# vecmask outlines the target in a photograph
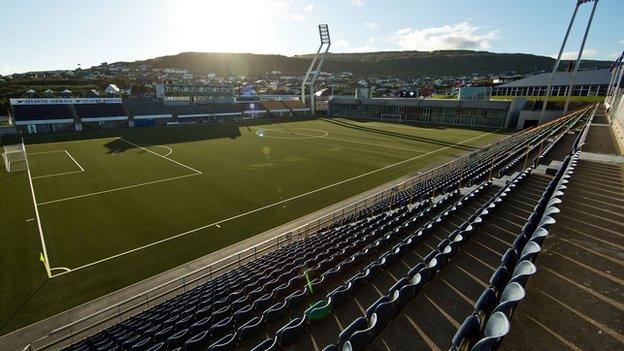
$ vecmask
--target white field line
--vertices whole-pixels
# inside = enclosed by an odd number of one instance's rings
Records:
[[[65,152],[76,165],[81,170],[73,171],[63,172],[30,177],[34,180],[53,177],[72,174],[78,173],[85,172],[84,168],[80,165],[70,153],[65,149],[63,150],[55,150],[46,152],[32,153],[31,154],[31,155],[35,154],[43,154],[59,152]]]
[[[382,144],[370,143],[362,142],[351,140],[338,138],[328,137],[323,137],[322,139],[332,140],[342,142],[352,143],[370,146],[386,148],[393,149],[403,150],[413,152],[426,153],[427,151],[415,149],[407,148],[396,146]]]
[[[45,266],[46,272],[48,277],[51,278],[52,276],[50,268],[50,263],[47,252],[43,230],[38,209],[38,206],[35,193],[31,175],[26,148],[22,137],[22,146],[24,151],[25,161],[27,168],[27,172],[31,191],[34,208],[40,237],[43,252],[42,252],[45,262]]]
[[[54,153],[64,152],[67,150],[61,149],[57,150],[44,151],[38,152],[31,152],[28,154],[33,155],[45,154]]]
[[[329,137],[329,133],[325,131],[319,130],[326,134],[325,135],[315,136],[302,133],[290,133],[290,132],[271,129],[258,129],[258,131],[263,130],[269,130],[275,132],[281,133],[298,135],[302,136],[309,137],[309,139],[324,139],[342,142],[359,144],[363,145],[394,149],[403,150],[407,151],[414,152],[426,153],[428,151],[414,149],[382,144],[370,143],[361,142],[353,140],[337,138]],[[283,138],[286,139],[296,139],[294,138]],[[280,137],[275,139],[281,139]],[[271,138],[276,138],[274,137],[268,137]]]
[[[128,144],[142,149],[150,153],[169,161],[188,169],[198,174],[202,174],[202,172],[196,169],[169,158],[139,145],[122,138],[118,138],[118,140],[120,140]]]
[[[170,151],[166,154],[162,156],[167,157],[173,153],[173,150],[169,147],[162,145],[155,145],[153,146],[164,148]]]
[[[104,194],[112,192],[134,188],[169,181],[185,178],[202,174],[202,172],[179,162],[166,157],[173,152],[171,148],[164,146],[162,146],[170,150],[170,153],[166,155],[162,155],[143,147],[121,138],[116,138],[136,147],[138,147],[148,152],[191,170],[196,173],[151,181],[150,181],[132,185],[114,188],[96,192],[63,198],[39,203],[39,206],[45,205],[92,196]],[[58,176],[62,174],[54,174]]]
[[[84,172],[84,170],[78,170],[76,171],[71,171],[58,173],[50,174],[45,175],[37,176],[32,177],[33,180],[41,179],[59,176],[67,175],[71,174],[80,173]]]
[[[279,205],[334,187],[390,168],[427,156],[440,151],[478,139],[497,132],[498,130],[474,137],[455,144],[440,148],[429,152],[425,154],[419,155],[375,170],[319,188],[287,199],[264,206],[212,223],[163,239],[99,260],[74,268],[68,271],[57,274],[52,277],[55,277],[86,268],[138,251],[166,242],[203,230],[212,226],[216,226],[223,223]]]
[[[82,171],[84,172],[85,171],[83,167],[79,164],[71,154],[65,149],[64,151],[81,170]]]
[[[51,268],[52,271],[57,270],[62,270],[66,272],[70,271],[70,269],[66,267],[55,267]]]
[[[202,174],[200,173],[194,173],[185,175],[173,177],[152,181],[121,187],[80,195],[64,198],[38,203],[39,206],[41,206],[61,202],[81,198],[98,195],[123,190],[164,182],[195,176]]]

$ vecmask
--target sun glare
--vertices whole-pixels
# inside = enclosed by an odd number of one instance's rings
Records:
[[[261,52],[266,51],[266,41],[261,40],[274,36],[274,22],[276,18],[272,15],[271,4],[267,1],[218,1],[193,0],[184,2],[184,6],[174,1],[169,4],[170,12],[173,19],[169,25],[176,37],[177,45],[193,51],[238,52]]]

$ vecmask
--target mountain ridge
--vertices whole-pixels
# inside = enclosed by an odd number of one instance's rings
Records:
[[[458,50],[427,51],[386,51],[355,53],[328,53],[322,71],[334,73],[347,71],[360,76],[433,76],[498,73],[510,72],[525,73],[551,70],[555,60],[551,57],[520,53],[495,53],[484,51]],[[284,74],[303,74],[307,69],[313,54],[308,54],[289,56],[274,54],[193,52],[185,52],[177,54],[130,62],[122,62],[131,65],[140,65],[146,63],[155,68],[178,68],[187,69],[194,73],[204,74],[208,73],[244,75],[259,75],[273,71],[280,71]],[[599,68],[609,68],[611,61],[583,60],[581,67],[586,69]]]

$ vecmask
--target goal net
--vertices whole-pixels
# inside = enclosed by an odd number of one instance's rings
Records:
[[[26,156],[22,144],[16,144],[14,145],[8,145],[4,146],[4,151],[2,155],[5,164],[6,172],[14,172],[23,171],[27,170]]]

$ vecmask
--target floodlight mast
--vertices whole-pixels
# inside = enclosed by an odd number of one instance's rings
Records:
[[[543,104],[538,123],[540,124],[543,123],[544,114],[546,109],[549,98],[551,93],[554,76],[559,66],[563,52],[565,48],[569,35],[578,11],[578,8],[583,4],[588,2],[595,1],[594,8],[592,11],[592,17],[593,17],[593,12],[597,4],[598,0],[576,0],[575,7],[569,24],[561,46],[554,66],[551,72],[548,82],[546,90],[544,94],[544,99]],[[590,18],[587,29],[588,32],[590,26],[592,19]],[[587,37],[587,31],[584,36]],[[584,46],[584,40],[583,43]]]
[[[331,45],[329,30],[327,24],[318,24],[320,40],[320,45],[307,71],[301,86],[301,100],[305,105],[306,99],[306,86],[309,86],[310,96],[310,111],[313,116],[315,113],[315,99],[314,84],[319,75],[327,53]]]
[[[564,109],[564,113],[565,115],[568,111],[570,99],[571,98],[575,83],[576,75],[579,68],[586,41],[593,19],[597,5],[599,0],[594,0],[594,4],[592,8],[591,12],[584,34],[575,64],[574,69],[572,73],[567,91],[567,94]]]

